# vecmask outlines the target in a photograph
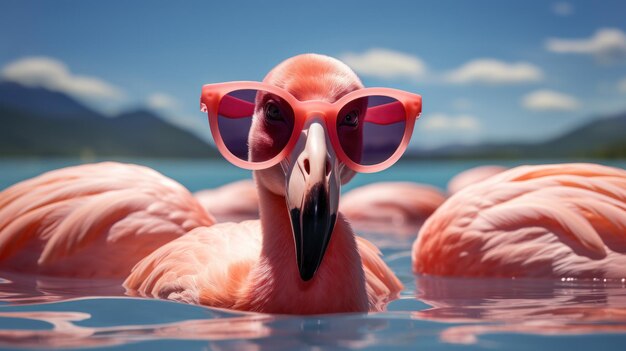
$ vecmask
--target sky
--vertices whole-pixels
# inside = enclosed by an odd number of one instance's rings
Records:
[[[366,86],[386,86],[422,94],[423,113],[415,128],[411,147],[428,148],[451,144],[509,141],[537,141],[551,138],[598,117],[626,111],[626,1],[368,1],[116,1],[51,1],[5,0],[0,3],[0,79],[62,91],[109,115],[131,108],[147,107],[161,114],[172,122],[209,139],[210,132],[206,118],[199,110],[199,95],[202,84],[238,80],[261,80],[270,69],[289,56],[312,52],[340,58],[356,71]]]

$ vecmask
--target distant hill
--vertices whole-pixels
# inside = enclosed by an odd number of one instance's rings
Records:
[[[619,114],[597,118],[562,135],[541,143],[483,143],[475,145],[450,145],[428,151],[420,150],[412,151],[406,158],[550,158],[626,158],[626,111]]]
[[[16,83],[8,82],[0,82],[0,106],[48,118],[59,119],[65,119],[81,117],[84,118],[92,118],[101,117],[96,112],[88,108],[65,94],[37,87],[26,87]]]
[[[144,110],[129,111],[112,118],[101,115],[64,94],[40,88],[25,87],[14,83],[1,82],[0,90],[0,156],[100,156],[188,158],[205,158],[218,156],[217,151],[205,141],[191,133],[168,123],[150,111]]]
[[[626,158],[626,112],[596,119],[561,136],[547,142],[537,145],[538,148],[557,155],[569,155],[577,157],[599,157]]]

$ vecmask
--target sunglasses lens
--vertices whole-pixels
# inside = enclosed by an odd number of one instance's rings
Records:
[[[337,132],[343,150],[352,161],[358,164],[367,166],[382,163],[391,157],[400,146],[406,129],[406,113],[402,103],[395,99],[387,96],[366,96],[352,101],[344,106],[337,117]]]
[[[262,162],[270,160],[281,152],[289,141],[293,130],[294,120],[294,114],[290,105],[277,96],[262,90],[245,89],[231,92],[221,99],[218,112],[218,129],[224,144],[231,153],[240,159],[251,162]]]

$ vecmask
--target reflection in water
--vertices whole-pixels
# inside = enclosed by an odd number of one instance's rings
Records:
[[[269,335],[269,329],[263,325],[264,320],[270,317],[242,317],[196,320],[188,320],[174,323],[155,325],[123,325],[111,327],[89,327],[81,326],[74,323],[91,318],[89,314],[77,312],[62,312],[45,311],[41,312],[12,312],[0,313],[0,317],[28,319],[52,324],[52,328],[48,330],[0,330],[0,345],[5,346],[31,348],[35,347],[56,348],[110,346],[151,340],[168,339],[201,340],[230,340],[258,338]]]
[[[113,298],[74,298],[82,293],[88,296],[98,295],[97,290],[101,287],[115,291],[111,282],[65,281],[67,290],[62,290],[63,280],[39,282],[23,279],[31,285],[23,286],[5,280],[1,287],[5,304],[0,307],[0,337],[0,346],[15,348],[84,348],[170,341],[198,343],[198,347],[226,350],[284,350],[306,347],[333,348],[352,348],[400,346],[409,347],[424,345],[445,348],[448,343],[481,345],[481,335],[491,334],[489,346],[506,349],[507,339],[493,345],[493,335],[516,333],[535,335],[560,335],[594,333],[626,333],[626,289],[624,283],[584,281],[564,282],[547,280],[463,279],[432,277],[417,277],[415,297],[406,296],[390,306],[390,312],[369,314],[348,314],[309,317],[281,316],[235,312],[149,299]],[[405,265],[405,251],[390,255],[390,264]],[[405,304],[410,298],[415,304]],[[72,295],[59,294],[66,291]]]
[[[333,316],[305,317],[276,316],[256,314],[232,313],[212,310],[213,316],[203,319],[182,320],[170,323],[154,324],[138,324],[107,326],[89,326],[83,324],[91,319],[98,319],[95,313],[46,311],[26,312],[0,312],[0,318],[27,319],[33,321],[49,323],[50,329],[12,329],[0,330],[0,346],[25,348],[42,347],[48,348],[101,347],[157,340],[192,340],[209,342],[211,347],[217,349],[289,350],[306,346],[352,348],[359,348],[388,342],[391,335],[388,322],[384,319],[370,318],[366,315],[350,314]],[[59,307],[57,303],[37,305],[42,309]],[[400,332],[405,336],[412,336],[409,328],[403,328]],[[76,306],[77,299],[63,303],[67,307]],[[102,300],[92,300],[95,304]],[[177,304],[169,302],[158,303]]]
[[[155,347],[178,348],[207,348],[222,350],[288,350],[296,348],[366,348],[383,349],[389,347],[445,349],[455,344],[468,344],[472,347],[509,348],[510,333],[523,334],[526,339],[549,335],[563,336],[577,334],[577,338],[565,338],[560,346],[567,347],[579,344],[581,334],[618,333],[626,334],[626,282],[446,278],[425,276],[415,277],[410,270],[409,241],[369,235],[371,239],[381,246],[387,262],[405,284],[402,299],[390,303],[389,312],[365,314],[346,314],[307,317],[270,315],[236,312],[150,299],[126,298],[119,281],[42,278],[0,273],[4,280],[0,280],[0,348],[78,348],[129,345],[150,349]],[[620,337],[613,346],[620,350],[624,338]],[[93,296],[111,296],[98,299]]]
[[[73,279],[27,275],[21,275],[14,272],[0,272],[0,302],[16,304],[38,303],[58,301],[76,297],[95,296],[123,296],[125,292],[120,280],[110,279]]]
[[[524,333],[542,335],[555,335],[597,333],[626,333],[626,283],[622,281],[588,280],[502,279],[446,278],[425,276],[418,278],[416,297],[433,307],[411,313],[414,318],[434,321],[463,324],[449,327],[442,331],[441,336],[442,341],[457,343],[476,343],[480,334],[507,333]]]

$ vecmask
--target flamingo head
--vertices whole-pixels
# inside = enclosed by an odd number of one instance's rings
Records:
[[[295,244],[297,263],[301,279],[305,281],[311,280],[321,263],[332,234],[337,216],[341,184],[347,183],[355,174],[339,160],[328,137],[327,127],[321,117],[313,114],[307,120],[295,146],[289,155],[279,164],[268,169],[255,171],[255,176],[259,185],[271,192],[285,198],[291,221],[291,227]],[[277,86],[289,92],[300,101],[315,100],[333,102],[350,92],[363,87],[358,77],[347,65],[330,57],[312,54],[306,54],[293,57],[279,64],[265,77],[264,82]],[[253,126],[249,141],[251,157],[255,158],[255,152],[264,148],[254,146],[272,139],[260,137],[272,132],[267,130],[257,130],[263,126]]]

